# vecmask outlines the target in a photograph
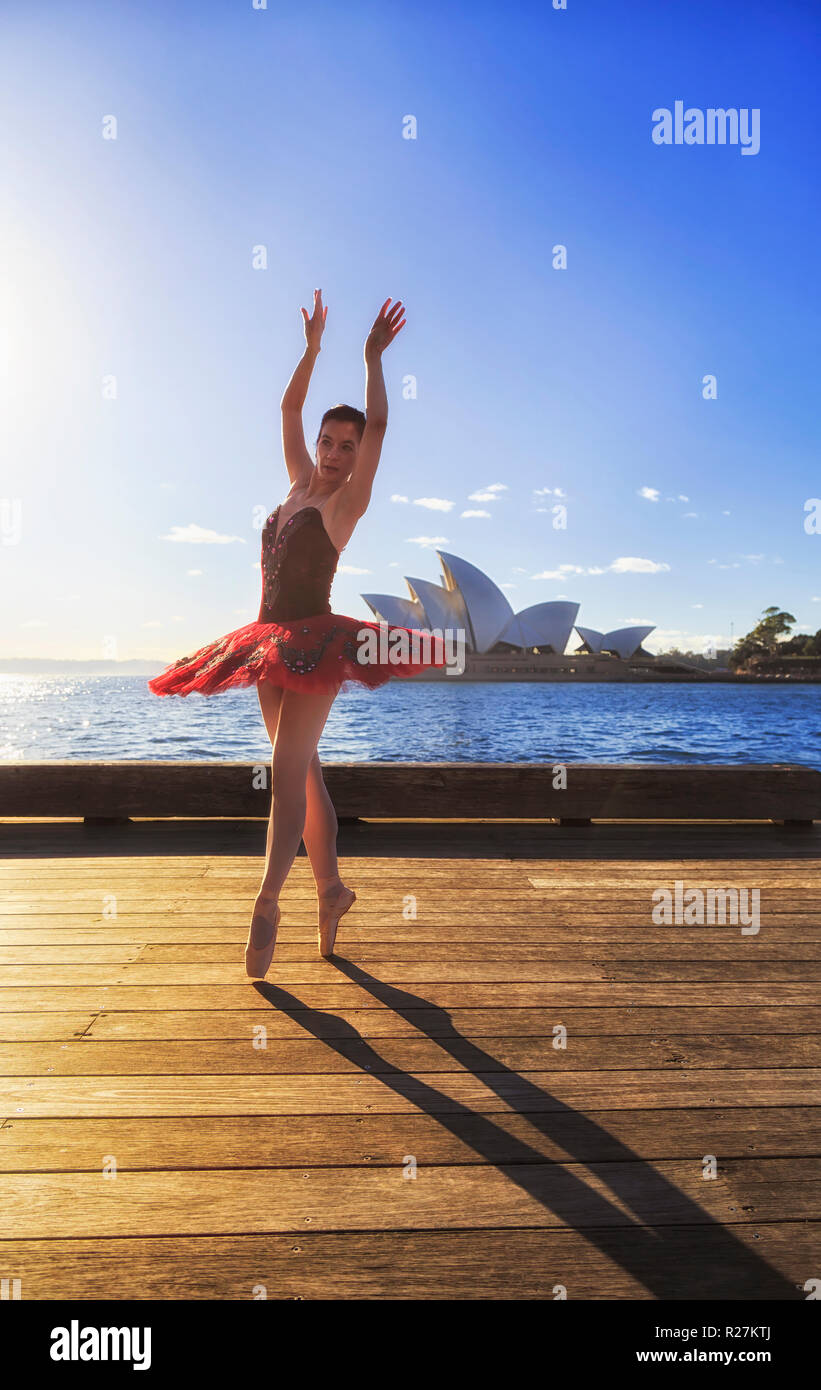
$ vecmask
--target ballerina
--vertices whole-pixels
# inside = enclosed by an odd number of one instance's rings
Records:
[[[157,695],[213,694],[233,687],[255,684],[272,751],[272,793],[263,877],[253,908],[245,955],[248,976],[263,978],[271,964],[281,916],[279,896],[303,839],[316,884],[318,904],[318,949],[325,958],[333,953],[339,921],[357,896],[340,878],[336,847],[338,821],[323,778],[317,745],[338,690],[359,686],[376,690],[392,676],[411,676],[426,668],[445,665],[445,648],[438,635],[420,644],[420,632],[388,625],[388,634],[400,639],[387,658],[384,641],[386,626],[333,613],[328,596],[337,564],[369,502],[387,425],[388,409],[381,357],[405,323],[403,303],[385,300],[365,341],[366,411],[339,404],[323,414],[312,460],[304,439],[302,412],[328,314],[320,290],[315,290],[312,314],[301,308],[306,347],[281,400],[283,453],[291,485],[286,498],[267,519],[262,534],[262,598],[258,619],[179,659],[147,685]],[[373,659],[374,635],[383,639]]]

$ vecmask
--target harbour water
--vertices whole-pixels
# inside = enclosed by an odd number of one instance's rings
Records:
[[[325,761],[554,761],[747,763],[791,762],[821,769],[821,686],[660,684],[645,685],[559,683],[439,684],[394,681],[382,690],[342,692],[333,706],[319,747]],[[144,677],[105,675],[79,677],[0,675],[0,760],[120,759],[251,760],[266,756],[270,748],[253,687],[209,697],[158,698],[149,691]]]

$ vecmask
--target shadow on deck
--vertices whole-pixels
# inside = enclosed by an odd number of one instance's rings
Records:
[[[3,1175],[2,1272],[29,1298],[250,1298],[263,1285],[269,1298],[531,1298],[801,1300],[818,1267],[821,1009],[818,1002],[819,827],[800,833],[768,824],[602,824],[579,828],[531,823],[358,822],[340,827],[341,868],[359,893],[330,962],[316,956],[311,868],[301,855],[286,886],[276,960],[265,983],[244,979],[242,949],[264,838],[264,823],[137,821],[96,829],[73,822],[0,824],[3,894],[0,934],[0,1165]],[[738,922],[655,924],[652,893],[678,881],[688,888],[732,887],[760,894],[760,930],[745,934]]]

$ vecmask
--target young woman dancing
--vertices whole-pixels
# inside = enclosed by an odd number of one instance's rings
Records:
[[[406,634],[405,654],[394,645],[390,660],[363,660],[362,640],[368,633],[380,635],[378,624],[332,613],[328,595],[339,558],[369,504],[389,413],[380,357],[405,323],[403,304],[384,301],[365,342],[366,411],[338,404],[323,415],[312,461],[304,440],[302,412],[327,317],[320,290],[315,290],[312,316],[302,307],[306,347],[281,401],[283,453],[292,488],[267,519],[262,534],[262,600],[258,619],[176,662],[147,684],[156,695],[214,694],[232,687],[255,684],[272,749],[272,793],[263,879],[254,904],[245,955],[248,976],[264,978],[272,959],[281,913],[278,898],[303,839],[318,891],[318,946],[321,956],[332,955],[339,921],[357,896],[340,878],[336,851],[337,817],[324,783],[317,746],[338,689],[356,684],[375,690],[393,675],[411,676],[428,667],[446,664],[442,638],[432,636],[425,649],[411,630],[388,626],[387,633]]]

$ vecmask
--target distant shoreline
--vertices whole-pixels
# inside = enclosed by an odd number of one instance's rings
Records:
[[[725,667],[714,671],[696,667],[685,668],[665,658],[632,662],[614,658],[543,655],[525,659],[497,657],[469,661],[466,671],[459,676],[434,668],[413,677],[413,684],[441,683],[464,684],[487,683],[610,683],[646,685],[652,683],[821,685],[821,674],[792,672],[736,673]],[[105,660],[79,661],[32,658],[0,661],[0,675],[77,677],[101,675],[151,678],[165,669],[162,663]]]

